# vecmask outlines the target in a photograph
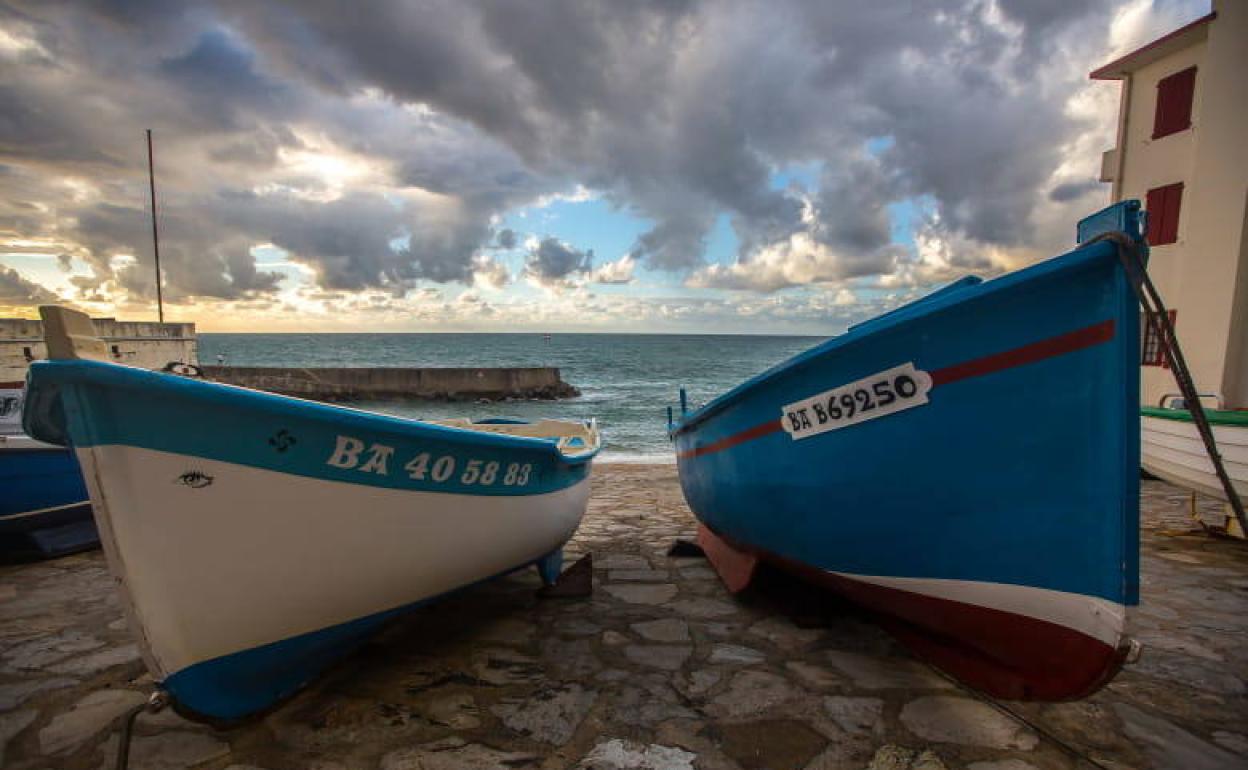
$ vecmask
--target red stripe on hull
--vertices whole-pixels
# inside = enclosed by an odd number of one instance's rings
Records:
[[[1121,667],[1126,654],[1126,647],[1115,648],[1073,629],[1023,615],[855,580],[769,553],[732,544],[701,525],[698,542],[703,542],[703,530],[721,557],[710,559],[718,572],[724,551],[735,552],[737,559],[761,559],[833,591],[881,615],[882,625],[922,658],[978,690],[998,698],[1054,701],[1084,698],[1111,680]],[[745,587],[734,573],[723,579],[734,593]]]
[[[1111,319],[1091,326],[1004,352],[983,357],[930,372],[934,387],[1035,362],[1110,341],[1115,335],[1115,322]],[[677,453],[680,459],[688,459],[724,450],[745,442],[784,430],[781,421],[777,418],[703,446]]]
[[[678,455],[683,459],[695,457],[720,451],[750,440],[782,431],[781,421],[778,417],[776,420],[760,424],[746,430],[707,445],[683,452]]]
[[[1079,330],[1011,350],[936,370],[931,372],[933,386],[945,385],[953,382],[1035,362],[1107,342],[1114,338],[1115,324],[1112,319]]]

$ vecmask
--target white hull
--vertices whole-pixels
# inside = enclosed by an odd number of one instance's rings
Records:
[[[1076,631],[1113,648],[1123,644],[1130,610],[1123,605],[1102,598],[1029,586],[964,580],[863,575],[848,573],[832,573],[847,579],[926,597],[969,605],[1041,621]]]
[[[1143,415],[1141,419],[1141,439],[1142,465],[1148,472],[1173,484],[1224,500],[1226,496],[1194,423],[1160,418]],[[1213,432],[1227,472],[1241,497],[1248,497],[1248,426],[1214,425]]]
[[[0,435],[0,454],[7,452],[54,451],[59,452],[64,451],[64,447],[62,447],[36,440],[24,434],[16,434]]]
[[[159,679],[198,663],[343,623],[431,598],[533,561],[560,547],[572,535],[585,509],[589,492],[588,479],[556,492],[524,496],[480,496],[390,489],[324,480],[122,445],[104,445],[77,449],[93,502],[102,539],[150,668]],[[212,477],[212,483],[197,487],[176,481],[190,470]]]

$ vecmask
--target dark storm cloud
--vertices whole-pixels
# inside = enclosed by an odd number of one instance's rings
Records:
[[[0,265],[0,305],[18,306],[57,302],[59,299],[57,295],[34,282],[27,280],[14,269]]]
[[[247,125],[247,116],[259,114],[273,114],[292,107],[290,95],[284,87],[256,71],[253,54],[240,41],[217,28],[202,34],[191,50],[161,62],[157,70],[163,80],[183,93],[190,109],[202,129],[206,123],[220,130],[238,129]]]
[[[1056,202],[1067,202],[1075,200],[1091,192],[1103,189],[1102,184],[1095,180],[1085,180],[1087,181],[1065,183],[1055,186],[1048,194],[1049,199]]]
[[[515,231],[509,228],[505,228],[498,232],[496,239],[496,243],[500,248],[509,250],[515,247],[517,243],[517,237]]]
[[[828,275],[885,274],[897,263],[889,226],[888,204],[921,195],[960,244],[1012,247],[1034,243],[1034,206],[1077,201],[1079,184],[1053,181],[1063,144],[1087,128],[1064,110],[1067,97],[1102,51],[1109,3],[934,0],[930,3],[782,2],[475,3],[446,0],[371,3],[367,12],[347,12],[335,1],[18,2],[0,9],[0,22],[28,45],[0,68],[0,163],[22,166],[19,174],[0,175],[0,218],[28,237],[53,238],[93,269],[92,287],[112,282],[140,294],[152,289],[138,265],[116,267],[115,256],[146,254],[142,128],[156,128],[171,289],[175,295],[236,298],[272,292],[280,277],[257,268],[250,248],[270,242],[313,271],[320,286],[343,291],[379,287],[400,291],[419,280],[468,282],[487,265],[481,249],[516,243],[493,225],[508,210],[581,185],[654,224],[633,243],[631,256],[651,268],[686,272],[702,265],[710,231],[725,214],[740,241],[740,266],[803,233],[834,260]],[[551,281],[588,268],[585,254],[548,238],[529,257],[529,274]],[[822,163],[818,189],[776,188],[771,181],[777,168]],[[367,170],[338,183],[317,170],[349,162]],[[865,153],[867,142],[883,138],[882,150]]]
[[[433,104],[472,123],[515,150],[534,170],[570,174],[611,193],[659,223],[637,243],[636,253],[658,268],[696,265],[715,210],[730,213],[746,254],[797,229],[800,206],[791,194],[768,187],[771,167],[817,158],[840,163],[842,146],[856,147],[875,134],[896,140],[883,159],[898,177],[895,195],[932,195],[947,226],[988,244],[1016,245],[1030,238],[1028,211],[1057,165],[1059,145],[1081,127],[1062,111],[1067,91],[1029,87],[1039,66],[1033,55],[1075,26],[1104,29],[1108,19],[1102,3],[1009,4],[999,25],[984,3],[947,0],[925,4],[919,13],[910,4],[794,3],[587,4],[568,1],[536,5],[423,3],[415,30],[412,10],[395,7],[353,25],[340,25],[330,3],[298,3],[289,7],[304,29],[367,80],[404,99]],[[267,27],[256,13],[243,12],[259,46],[274,45],[291,26]]]
[[[526,260],[526,273],[535,277],[540,281],[548,282],[561,280],[574,273],[585,273],[592,269],[593,250],[582,251],[551,237],[543,238],[530,252]]]

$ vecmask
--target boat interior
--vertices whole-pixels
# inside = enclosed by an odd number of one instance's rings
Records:
[[[600,436],[595,422],[591,420],[587,423],[547,419],[530,422],[504,419],[491,419],[476,421],[463,418],[428,421],[432,424],[462,429],[515,436],[557,440],[557,449],[565,456],[573,457],[594,452],[599,448]]]

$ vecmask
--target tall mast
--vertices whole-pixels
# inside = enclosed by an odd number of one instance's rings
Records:
[[[164,323],[162,286],[157,224],[156,193],[155,189],[152,135],[151,129],[147,129],[146,133],[149,168],[149,185],[151,202],[152,232],[155,263],[156,286],[158,305],[159,322]]]

